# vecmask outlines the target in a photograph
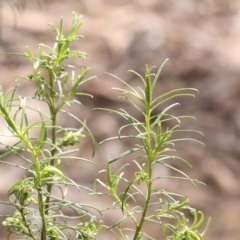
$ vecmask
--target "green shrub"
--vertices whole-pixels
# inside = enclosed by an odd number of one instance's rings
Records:
[[[160,226],[166,235],[166,239],[177,240],[202,240],[205,231],[199,234],[198,229],[204,220],[204,215],[188,205],[188,197],[171,192],[166,189],[155,189],[152,184],[166,178],[190,181],[194,186],[198,181],[189,177],[171,164],[171,160],[181,161],[190,166],[186,160],[174,154],[175,150],[175,142],[188,140],[202,143],[198,140],[186,137],[174,139],[175,133],[201,132],[179,128],[182,118],[193,118],[189,116],[175,116],[168,112],[179,103],[169,104],[165,109],[156,114],[156,110],[159,106],[179,97],[193,97],[197,90],[192,88],[186,88],[176,89],[154,98],[153,93],[164,64],[154,72],[154,67],[146,67],[144,76],[132,71],[138,78],[141,86],[136,89],[121,79],[111,74],[116,79],[121,82],[124,88],[114,88],[121,93],[120,97],[130,103],[134,109],[141,113],[142,119],[137,119],[124,109],[117,110],[97,108],[118,115],[127,122],[119,130],[116,137],[103,140],[100,145],[107,141],[119,141],[130,138],[134,138],[136,143],[118,157],[108,159],[107,169],[102,170],[100,176],[106,174],[106,182],[100,178],[95,180],[94,187],[90,189],[75,182],[64,174],[62,161],[71,159],[91,163],[92,161],[77,156],[78,149],[71,148],[80,142],[82,137],[89,136],[92,140],[94,148],[93,153],[99,146],[86,124],[86,120],[80,119],[64,107],[74,104],[82,105],[74,96],[90,97],[94,96],[81,91],[81,86],[95,77],[88,77],[89,68],[82,68],[80,75],[75,75],[74,66],[67,64],[66,60],[73,58],[86,59],[86,54],[77,50],[72,50],[69,45],[83,36],[77,34],[81,25],[79,16],[73,12],[73,21],[70,30],[64,35],[62,19],[59,29],[50,24],[56,35],[56,41],[53,47],[42,44],[38,44],[39,54],[36,58],[29,47],[26,53],[17,55],[27,58],[32,65],[32,71],[29,75],[16,77],[35,83],[37,90],[33,97],[16,96],[18,85],[6,92],[1,89],[0,94],[0,114],[11,134],[1,136],[8,137],[13,137],[18,140],[12,145],[1,144],[5,149],[5,153],[0,156],[0,164],[8,164],[21,169],[25,172],[23,179],[12,186],[8,192],[9,202],[0,202],[2,204],[9,205],[15,207],[15,211],[11,217],[7,216],[3,223],[10,238],[17,235],[19,239],[47,240],[70,239],[97,239],[97,234],[103,229],[107,229],[112,232],[117,239],[129,239],[132,235],[134,240],[145,239],[154,239],[142,229],[146,222]],[[104,200],[98,196],[107,195],[112,199],[112,205],[105,209],[98,209],[85,203],[75,203],[65,199],[67,186],[74,186],[77,191],[83,188],[88,190],[91,195],[99,201]],[[122,213],[122,218],[111,226],[107,226],[101,219],[101,212],[119,209]],[[65,127],[58,125],[59,112],[81,124],[81,128]],[[178,173],[178,176],[154,176],[153,169],[158,165],[168,168]],[[48,112],[42,112],[38,107],[32,108],[27,103],[32,100],[43,102],[48,106]],[[27,163],[23,165],[11,163],[6,160],[6,155],[14,155]],[[124,177],[124,170],[130,166],[135,165],[136,170],[130,179]],[[32,111],[40,116],[38,121],[30,124],[29,117]],[[187,209],[193,216],[193,223],[189,225],[185,214]],[[62,198],[55,196],[52,191],[53,186],[61,190]],[[133,153],[138,156],[127,163],[122,159]],[[165,128],[165,122],[174,121],[178,124],[171,128]],[[66,216],[66,207],[74,211],[74,216]],[[121,163],[119,169],[113,170],[112,165],[117,161]],[[70,218],[77,218],[75,227],[68,222]],[[39,128],[39,137],[33,137],[33,131]],[[125,134],[130,127],[135,133],[130,135]],[[125,223],[126,219],[132,221],[131,228]],[[96,216],[90,213],[89,209],[96,211]]]

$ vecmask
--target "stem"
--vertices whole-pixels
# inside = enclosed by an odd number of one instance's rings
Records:
[[[45,214],[48,215],[48,211],[50,199],[51,192],[52,188],[52,184],[48,184],[47,187],[47,191],[49,194],[46,199],[45,210]],[[54,143],[55,145],[56,139],[56,128],[54,127],[52,129],[52,143]],[[56,114],[53,119],[52,117],[52,124],[53,124],[52,126],[56,126]],[[51,156],[54,156],[56,150],[54,147],[51,152]],[[51,163],[52,167],[54,164],[54,160],[52,160]]]
[[[41,240],[47,240],[47,233],[46,220],[44,210],[43,200],[42,196],[38,191],[38,199],[39,211],[42,218],[42,225]]]
[[[133,238],[133,240],[137,240],[140,232],[145,221],[145,219],[150,202],[151,198],[152,184],[152,162],[154,158],[153,154],[151,147],[151,139],[150,134],[151,136],[150,122],[151,116],[150,105],[146,107],[146,111],[145,124],[147,134],[146,137],[146,147],[147,151],[148,167],[148,175],[149,179],[147,185],[147,197],[141,219],[136,229],[135,234]]]
[[[52,132],[52,143],[55,144],[56,142],[56,127],[55,129],[56,124],[56,120],[55,107],[54,108],[54,113],[52,115],[52,119],[51,117],[52,123],[52,127],[53,125]],[[51,156],[54,156],[56,151],[56,148],[53,148],[51,151]],[[51,165],[54,165],[54,161],[55,163],[54,159],[52,162],[51,160]]]
[[[42,220],[42,225],[41,240],[47,240],[47,228],[46,219],[44,211],[44,208],[43,197],[41,193],[41,186],[37,186],[38,198],[38,204],[39,210]],[[35,161],[35,167],[37,175],[37,178],[40,179],[40,164],[38,158],[34,149],[30,143],[27,144],[30,145],[32,149],[30,149],[33,157],[34,157]]]
[[[51,119],[52,123],[52,143],[55,144],[56,142],[56,127],[55,129],[56,123],[56,113],[54,97],[53,96],[52,102],[52,106],[50,106]],[[48,184],[47,187],[47,191],[49,194],[46,199],[45,210],[45,214],[48,215],[48,211],[50,199],[51,192],[52,188],[52,184]],[[53,88],[54,87],[54,83],[53,74],[49,73],[49,78],[51,87]],[[54,149],[53,147],[51,151],[51,156],[54,156],[56,151],[55,147]],[[53,159],[50,164],[53,166],[55,162]]]
[[[26,226],[30,237],[32,237],[33,240],[37,240],[34,235],[29,226],[29,224],[28,224],[24,214],[24,210],[19,208],[19,212],[21,213],[22,219],[24,222]]]
[[[38,202],[39,210],[42,220],[42,225],[41,240],[47,240],[47,228],[45,215],[44,210],[43,197],[41,193],[41,186],[37,186],[36,188],[38,193]],[[25,145],[26,145],[34,159],[35,163],[35,170],[37,174],[37,179],[40,179],[40,165],[38,157],[34,148],[29,141],[24,138],[21,133],[17,130],[16,132],[18,136]]]
[[[147,193],[148,195],[145,205],[142,215],[140,222],[137,227],[135,233],[133,240],[137,240],[138,238],[138,236],[145,221],[146,214],[148,209],[151,197],[152,183],[152,181],[150,180],[147,187],[148,187],[148,191]],[[152,169],[153,168],[149,167],[149,177],[151,173],[152,176]],[[151,167],[151,164],[150,165]]]

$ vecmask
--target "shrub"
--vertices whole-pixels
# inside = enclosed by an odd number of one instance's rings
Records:
[[[69,111],[72,104],[83,105],[74,96],[93,98],[93,96],[80,90],[82,85],[94,78],[87,76],[91,68],[82,68],[79,75],[75,74],[74,66],[67,64],[66,60],[73,58],[86,59],[86,53],[71,49],[70,44],[82,37],[78,32],[81,25],[79,16],[74,12],[72,26],[65,36],[63,32],[63,20],[61,20],[59,29],[50,24],[56,35],[56,40],[53,47],[42,44],[38,44],[39,54],[36,58],[29,47],[26,53],[17,55],[27,58],[32,65],[32,73],[26,76],[17,76],[16,79],[24,79],[35,84],[38,89],[32,97],[17,96],[18,85],[5,92],[1,88],[0,95],[0,115],[5,120],[6,126],[11,134],[1,136],[17,138],[15,145],[0,144],[5,147],[5,153],[0,156],[0,163],[12,165],[25,171],[24,178],[13,185],[8,192],[9,202],[0,202],[2,204],[13,206],[16,210],[11,217],[7,216],[3,223],[7,230],[9,239],[15,234],[20,239],[46,240],[69,239],[96,239],[99,231],[103,228],[110,230],[117,239],[131,239],[138,240],[143,238],[155,239],[143,230],[143,226],[147,221],[160,226],[166,235],[166,239],[179,240],[202,240],[205,232],[200,233],[198,229],[204,220],[204,214],[188,206],[188,197],[171,192],[166,189],[155,189],[156,182],[166,178],[189,181],[195,186],[198,181],[191,178],[171,164],[172,160],[180,161],[190,166],[189,162],[175,154],[175,142],[188,140],[202,143],[198,140],[186,137],[178,138],[174,137],[176,133],[200,132],[193,130],[180,129],[181,118],[193,118],[189,116],[175,116],[168,112],[179,103],[173,103],[164,108],[160,113],[156,112],[159,106],[179,97],[193,97],[197,90],[192,88],[186,88],[176,89],[154,98],[153,93],[165,62],[155,73],[154,68],[146,66],[145,77],[134,71],[130,71],[138,77],[141,86],[136,89],[123,80],[111,74],[109,74],[122,83],[123,88],[114,88],[121,93],[120,97],[127,101],[142,115],[142,119],[137,119],[124,109],[117,110],[98,108],[119,115],[127,122],[119,130],[117,136],[102,141],[100,145],[107,141],[119,141],[131,138],[135,140],[134,145],[119,156],[108,159],[107,169],[100,171],[100,176],[105,173],[107,181],[97,178],[92,189],[75,182],[65,175],[61,162],[68,159],[92,163],[93,161],[77,156],[77,150],[71,147],[79,144],[81,138],[88,136],[92,139],[94,150],[99,148],[98,144],[87,126],[86,121],[79,118]],[[77,191],[84,188],[99,201],[99,196],[108,195],[112,200],[113,204],[106,209],[98,209],[85,203],[75,203],[65,199],[67,186],[74,186]],[[122,211],[122,218],[111,226],[107,226],[101,219],[101,212],[114,210]],[[65,127],[58,125],[59,112],[75,120],[80,124],[80,128]],[[169,168],[180,175],[165,176],[153,174],[153,169],[158,165]],[[48,112],[43,112],[37,106],[33,108],[28,105],[28,101],[43,102],[48,106]],[[11,163],[6,160],[6,155],[14,155],[27,163],[23,165]],[[124,170],[135,164],[135,170],[130,180],[124,176]],[[30,123],[29,117],[33,112],[39,115],[39,120],[34,123]],[[189,226],[185,211],[189,211],[193,216],[193,223]],[[139,156],[126,163],[123,159],[133,153]],[[178,124],[173,127],[166,128],[165,123],[173,120]],[[62,197],[55,196],[52,188],[59,188]],[[117,170],[113,170],[112,166],[116,161],[120,162],[120,166]],[[68,216],[66,211],[67,207],[74,212],[74,216]],[[76,217],[76,225],[71,225],[68,220]],[[39,137],[34,137],[33,132],[39,129]],[[128,134],[129,127],[133,129],[133,134]],[[129,225],[125,220],[131,220],[133,224]],[[90,209],[96,211],[96,216],[91,213]]]

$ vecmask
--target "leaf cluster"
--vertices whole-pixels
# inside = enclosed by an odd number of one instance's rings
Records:
[[[52,47],[42,44],[38,45],[39,53],[36,57],[28,46],[25,54],[13,53],[8,53],[27,58],[32,66],[32,72],[26,76],[16,76],[15,80],[23,79],[35,85],[37,90],[33,96],[18,96],[18,85],[5,92],[0,88],[0,115],[5,121],[9,134],[1,134],[2,137],[10,137],[16,141],[13,145],[8,145],[3,142],[0,143],[5,149],[4,153],[0,155],[0,163],[23,169],[24,175],[23,179],[14,184],[8,191],[8,202],[0,202],[2,204],[15,207],[13,215],[7,216],[3,224],[7,230],[9,239],[17,234],[18,239],[44,240],[79,239],[89,240],[95,239],[98,232],[103,228],[111,231],[117,239],[129,239],[133,234],[133,240],[148,239],[154,239],[149,233],[143,230],[146,223],[155,224],[163,230],[169,240],[202,240],[205,232],[200,233],[198,229],[204,221],[204,215],[189,206],[189,200],[187,196],[168,191],[167,189],[155,188],[162,179],[179,180],[189,181],[194,187],[198,181],[191,178],[185,173],[173,165],[171,161],[179,161],[191,167],[190,163],[176,154],[175,142],[184,141],[192,141],[203,144],[199,140],[184,136],[180,138],[176,137],[180,133],[186,134],[190,132],[201,134],[199,131],[181,128],[181,120],[194,117],[183,115],[178,117],[171,113],[172,108],[178,107],[179,103],[174,101],[183,97],[194,97],[198,90],[191,88],[182,88],[173,90],[154,98],[154,91],[158,85],[158,81],[165,62],[154,73],[154,68],[146,66],[145,77],[134,71],[129,71],[135,74],[139,81],[139,87],[135,88],[122,79],[110,74],[122,84],[123,88],[113,88],[121,93],[119,97],[127,101],[142,116],[138,119],[124,109],[115,110],[98,108],[116,114],[125,119],[126,124],[120,127],[116,137],[108,138],[100,143],[117,140],[122,141],[134,139],[134,144],[129,149],[118,156],[108,159],[107,168],[99,172],[106,175],[107,182],[99,178],[95,180],[95,187],[100,185],[104,188],[102,192],[90,189],[83,185],[76,183],[65,174],[61,162],[67,160],[77,160],[92,163],[94,162],[76,155],[79,150],[77,146],[86,135],[91,138],[94,146],[93,155],[98,146],[88,127],[85,119],[80,119],[67,108],[74,104],[82,105],[78,97],[91,97],[93,96],[80,90],[81,86],[95,77],[87,77],[90,67],[82,68],[78,75],[75,71],[75,66],[67,64],[67,60],[74,58],[85,60],[87,56],[84,52],[71,49],[71,43],[82,37],[78,32],[81,26],[80,17],[74,12],[70,30],[64,35],[62,18],[59,28],[50,24],[56,35],[55,43]],[[91,195],[109,196],[112,200],[112,206],[102,210],[97,210],[94,206],[82,203],[75,203],[67,200],[66,194],[68,186],[74,186],[77,191],[84,189],[89,191]],[[119,210],[123,216],[113,225],[108,226],[92,214],[93,210],[100,215],[107,210]],[[79,128],[66,127],[58,125],[59,113],[78,122]],[[43,112],[40,108],[28,106],[30,101],[46,103],[47,111]],[[166,176],[154,174],[154,169],[158,166],[168,169],[170,174]],[[7,161],[7,155],[14,155],[22,160],[25,164],[17,164]],[[190,210],[193,216],[193,223],[189,228],[187,218],[183,211]],[[38,122],[32,123],[28,117],[32,114],[38,114]],[[134,165],[135,170],[130,177],[125,177],[125,172]],[[53,188],[59,189],[60,197],[53,194]],[[113,170],[113,166],[116,162],[120,163],[118,170]],[[128,225],[129,220],[133,222],[132,227]],[[77,224],[71,225],[73,219]],[[39,134],[36,138],[36,130]],[[133,133],[129,134],[130,128]]]
[[[107,109],[100,109],[120,116],[126,120],[126,124],[120,128],[116,137],[109,138],[100,143],[112,140],[126,140],[132,138],[136,138],[136,143],[128,150],[116,157],[109,159],[107,170],[103,170],[107,177],[108,181],[107,185],[99,179],[95,180],[108,190],[108,195],[114,199],[113,207],[106,209],[121,209],[123,216],[120,220],[108,229],[118,229],[122,239],[128,239],[126,232],[130,231],[134,232],[134,240],[140,239],[144,236],[149,239],[154,239],[142,231],[143,226],[147,221],[161,226],[165,226],[173,232],[173,239],[177,239],[178,234],[176,232],[180,224],[179,220],[182,215],[181,209],[191,209],[188,205],[189,200],[187,196],[183,196],[163,189],[154,189],[154,183],[162,179],[188,180],[195,186],[198,181],[190,178],[187,174],[172,165],[171,160],[180,161],[191,167],[189,162],[175,154],[176,150],[175,143],[181,141],[194,141],[201,144],[203,143],[195,138],[183,137],[179,138],[174,136],[179,132],[183,133],[194,132],[192,133],[202,134],[201,132],[194,130],[180,128],[181,120],[187,118],[194,118],[190,116],[176,116],[170,113],[170,110],[180,104],[178,102],[172,103],[170,101],[183,97],[194,97],[198,90],[191,88],[181,88],[170,91],[154,98],[154,89],[156,88],[159,77],[166,60],[154,74],[153,69],[146,66],[145,76],[141,76],[138,72],[130,71],[137,76],[141,84],[137,89],[134,88],[125,81],[111,74],[109,74],[122,83],[125,88],[113,88],[121,93],[120,97],[129,102],[142,116],[141,120],[137,119],[124,109],[115,110]],[[178,175],[161,176],[154,176],[153,170],[157,165],[168,168],[170,172],[176,172]],[[134,172],[131,179],[124,178],[124,172],[128,166],[133,163],[138,170]],[[117,161],[126,161],[125,159],[130,162],[120,166],[118,170],[113,173],[111,165]],[[134,227],[132,229],[124,227],[124,223],[127,219],[131,219]],[[177,228],[166,222],[170,219],[174,219],[177,223]],[[176,123],[172,128],[166,127],[166,123],[176,121]],[[124,134],[124,132],[128,133],[131,127],[135,133],[130,135]],[[129,160],[134,152],[139,157]],[[189,229],[196,228],[202,224],[199,224]],[[164,107],[169,101],[170,104]],[[188,230],[186,223],[184,226]],[[162,109],[157,113],[158,109]],[[122,189],[126,184],[126,188]]]
[[[7,229],[9,239],[13,233],[23,239],[69,239],[74,233],[77,239],[93,239],[99,227],[97,227],[95,217],[90,214],[88,208],[94,207],[79,203],[75,203],[65,199],[68,186],[75,186],[77,191],[87,188],[76,183],[65,175],[61,165],[61,161],[73,159],[92,163],[90,160],[75,156],[79,149],[68,148],[79,144],[82,137],[91,136],[95,147],[97,145],[90,131],[86,125],[86,121],[80,119],[69,111],[64,110],[64,106],[82,103],[74,97],[81,96],[93,97],[89,94],[81,92],[79,88],[94,77],[85,77],[91,68],[82,68],[80,75],[75,75],[74,67],[64,62],[69,59],[75,57],[85,60],[86,56],[83,52],[72,50],[68,46],[82,36],[77,34],[81,26],[80,17],[74,12],[72,26],[65,37],[63,33],[63,21],[61,20],[59,29],[50,24],[56,34],[56,40],[53,48],[43,44],[39,44],[39,56],[34,56],[32,50],[27,46],[27,53],[14,55],[27,58],[32,65],[32,72],[26,76],[17,76],[15,80],[24,79],[35,85],[37,89],[33,97],[23,96],[17,96],[18,85],[5,93],[0,90],[0,115],[4,119],[10,134],[4,134],[0,136],[16,139],[16,143],[11,146],[1,143],[6,150],[0,157],[0,163],[10,165],[24,170],[24,179],[14,184],[8,192],[9,202],[0,202],[4,204],[14,206],[16,210],[12,217],[7,217],[3,224]],[[58,113],[64,114],[78,122],[80,128],[66,128],[57,125]],[[37,107],[33,108],[28,106],[29,101],[43,102],[47,105],[48,111],[44,112]],[[7,155],[14,154],[26,163],[21,165],[10,163],[6,159]],[[29,118],[32,113],[38,113],[39,121],[31,124]],[[52,187],[59,189],[61,197],[57,197],[52,194]],[[75,227],[68,224],[68,219],[78,219],[78,223]],[[70,209],[71,215],[66,215],[66,209]],[[40,133],[38,137],[34,137],[36,131]]]

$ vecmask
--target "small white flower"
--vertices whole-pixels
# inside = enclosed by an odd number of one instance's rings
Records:
[[[23,97],[19,96],[20,103],[19,108],[20,109],[24,108],[26,105],[26,97],[22,98]]]

